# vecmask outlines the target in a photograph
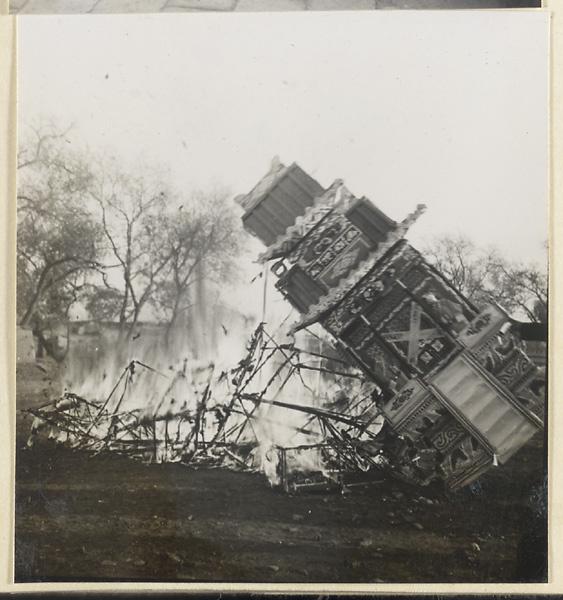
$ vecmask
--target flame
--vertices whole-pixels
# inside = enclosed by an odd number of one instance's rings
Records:
[[[329,431],[318,416],[278,406],[274,402],[324,409],[354,417],[366,416],[374,386],[344,372],[336,375],[325,368],[322,353],[306,352],[312,341],[304,331],[288,339],[282,331],[273,339],[261,325],[252,333],[231,326],[210,352],[198,352],[187,341],[182,345],[167,346],[162,339],[151,335],[143,335],[125,344],[116,344],[115,333],[108,331],[96,340],[96,362],[91,359],[91,348],[73,352],[65,366],[64,383],[67,395],[53,406],[56,411],[75,410],[77,419],[87,419],[87,405],[77,406],[76,398],[86,399],[98,410],[86,430],[86,435],[100,442],[92,444],[98,448],[123,445],[141,439],[155,442],[149,459],[159,462],[185,460],[199,450],[212,455],[218,443],[222,443],[224,464],[243,466],[262,471],[273,485],[279,485],[283,477],[290,477],[297,473],[321,473],[328,478],[334,477],[334,450],[330,453],[325,444]],[[363,431],[347,425],[342,427],[342,434],[370,441],[381,427],[383,421],[375,419]],[[58,440],[75,445],[82,443],[77,437],[61,430]],[[239,449],[249,444],[254,446],[253,452],[245,455]],[[284,465],[279,463],[283,453]]]

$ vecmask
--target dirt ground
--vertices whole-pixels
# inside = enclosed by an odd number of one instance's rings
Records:
[[[24,449],[31,419],[18,411],[17,432],[15,578],[17,582],[59,581],[282,582],[364,583],[369,582],[505,582],[546,580],[542,568],[546,551],[545,520],[546,510],[542,482],[542,436],[537,436],[504,466],[496,468],[470,487],[454,495],[445,493],[440,485],[418,488],[382,475],[379,482],[342,491],[288,495],[270,486],[264,475],[213,468],[197,468],[174,464],[148,464],[112,455],[94,457],[47,445],[30,450]],[[47,362],[18,367],[18,410],[44,402],[57,389],[56,366]]]

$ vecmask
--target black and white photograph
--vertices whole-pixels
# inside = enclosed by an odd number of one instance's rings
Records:
[[[187,14],[23,15],[18,17],[17,288],[14,582],[18,583],[159,582],[179,584],[461,584],[542,583],[548,581],[548,416],[549,14],[544,11],[342,11],[232,12],[232,8]]]

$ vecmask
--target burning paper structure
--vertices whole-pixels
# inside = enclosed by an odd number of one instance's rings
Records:
[[[87,399],[75,393],[67,393],[61,398],[28,411],[35,417],[28,446],[33,445],[41,428],[49,430],[51,436],[73,448],[95,452],[110,451],[152,462],[176,462],[216,465],[264,471],[272,484],[295,490],[295,475],[314,474],[326,485],[341,482],[343,470],[367,470],[366,465],[378,465],[378,443],[374,442],[383,425],[383,417],[372,401],[378,389],[334,354],[329,356],[291,344],[278,344],[261,323],[248,342],[246,356],[230,369],[218,371],[213,364],[188,359],[175,370],[161,371],[135,359],[125,368],[104,397]],[[299,456],[299,461],[292,460],[292,453]],[[144,398],[140,407],[138,397]]]
[[[268,332],[263,322],[255,330],[239,363],[223,368],[189,358],[167,370],[133,360],[107,389],[108,379],[84,393],[68,393],[62,398],[30,411],[35,417],[30,445],[41,426],[72,447],[97,452],[108,450],[157,462],[176,461],[262,470],[273,483],[289,491],[343,485],[349,472],[380,476],[384,470],[420,486],[440,478],[452,491],[468,484],[494,465],[504,463],[543,426],[544,402],[541,386],[544,375],[527,356],[521,338],[510,329],[510,318],[495,304],[480,312],[406,241],[403,235],[424,210],[422,204],[401,223],[394,222],[365,198],[355,198],[338,179],[326,190],[295,164],[287,168],[278,162],[250,193],[236,199],[244,209],[243,226],[268,246],[259,258],[279,277],[276,286],[301,316],[284,344]]]
[[[245,228],[268,245],[260,260],[272,262],[271,270],[279,277],[277,287],[302,315],[293,331],[318,323],[330,334],[340,355],[357,368],[381,391],[381,407],[393,435],[386,449],[403,478],[422,485],[440,477],[453,490],[469,483],[493,465],[502,464],[543,427],[544,396],[536,391],[543,376],[526,354],[521,339],[510,331],[510,317],[496,304],[480,312],[402,238],[410,225],[425,210],[422,205],[402,222],[396,224],[365,198],[355,198],[338,179],[326,191],[296,164],[287,167],[275,162],[269,174],[248,194],[237,199],[246,212],[243,217]]]

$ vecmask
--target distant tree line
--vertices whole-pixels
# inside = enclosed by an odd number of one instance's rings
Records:
[[[477,248],[471,240],[464,236],[447,235],[433,239],[423,251],[424,256],[459,290],[479,308],[493,300],[502,306],[509,314],[530,322],[541,323],[547,322],[548,304],[548,279],[547,270],[533,264],[524,264],[507,260],[494,248],[487,249]]]
[[[228,281],[233,276],[244,239],[234,203],[229,203],[225,192],[186,195],[172,187],[165,172],[142,165],[128,172],[114,160],[80,151],[69,142],[68,132],[51,124],[29,129],[22,137],[18,158],[17,312],[19,324],[31,328],[50,352],[48,341],[43,336],[47,321],[53,317],[66,321],[73,306],[80,302],[97,321],[117,321],[121,340],[130,339],[145,309],[165,324],[167,342],[179,319],[193,304],[194,290],[202,280]]]
[[[226,193],[192,194],[188,196],[172,187],[164,171],[142,165],[127,171],[117,161],[81,151],[73,146],[67,132],[50,124],[36,128],[30,127],[22,137],[18,158],[17,314],[20,325],[30,327],[48,352],[55,354],[44,334],[49,320],[54,317],[68,323],[69,310],[78,303],[86,308],[94,320],[118,323],[120,341],[130,340],[145,310],[164,325],[167,344],[183,317],[189,313],[201,292],[202,279],[224,282],[233,277],[243,248],[244,237],[234,203],[228,203]],[[508,311],[533,322],[545,322],[547,318],[547,273],[539,267],[506,261],[497,251],[477,248],[469,238],[461,236],[442,236],[431,241],[423,251],[426,258],[478,307],[493,299]]]

